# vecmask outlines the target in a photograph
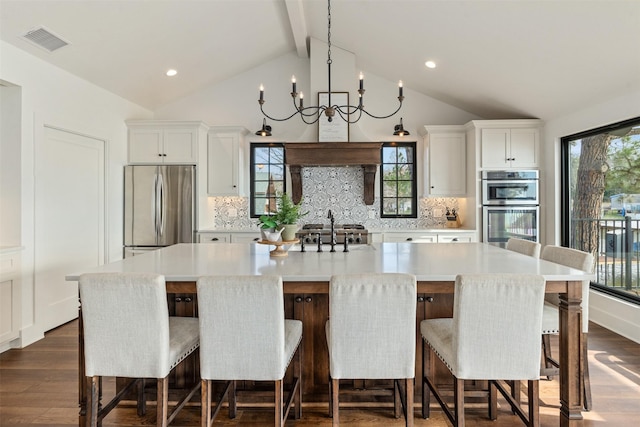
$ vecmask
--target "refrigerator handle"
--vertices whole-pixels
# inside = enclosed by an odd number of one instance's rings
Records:
[[[154,231],[156,236],[156,243],[159,235],[159,211],[160,203],[159,205],[160,195],[160,175],[156,173],[154,177],[154,190],[153,211],[153,215],[154,219],[153,223],[154,227]]]
[[[159,191],[158,210],[159,214],[158,229],[158,236],[162,236],[164,231],[165,222],[166,204],[164,194],[164,182],[163,175],[159,173]]]

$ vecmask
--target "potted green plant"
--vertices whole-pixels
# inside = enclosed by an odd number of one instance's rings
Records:
[[[258,224],[261,230],[261,236],[262,240],[277,241],[280,236],[280,232],[277,232],[277,237],[275,234],[277,229],[279,225],[276,220],[274,215],[261,215],[258,220]]]
[[[298,229],[298,220],[309,213],[307,212],[302,212],[301,210],[302,200],[296,205],[285,191],[277,194],[277,209],[274,215],[274,219],[278,225],[277,227],[282,230],[282,239],[286,241],[290,241],[295,239],[295,234]]]

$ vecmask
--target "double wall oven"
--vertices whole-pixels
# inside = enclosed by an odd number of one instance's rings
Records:
[[[539,174],[537,170],[520,170],[518,171],[482,171],[483,229],[483,241],[498,246],[505,247],[509,238],[514,237],[539,242]]]

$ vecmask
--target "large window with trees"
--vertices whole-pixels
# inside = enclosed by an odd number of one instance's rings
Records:
[[[596,279],[592,286],[602,291],[636,303],[640,302],[640,117],[561,138],[562,157],[562,203],[562,241],[563,245],[593,253],[596,260],[595,273]]]
[[[381,181],[381,193],[382,197],[381,218],[417,218],[416,161],[416,142],[385,142],[382,146]]]

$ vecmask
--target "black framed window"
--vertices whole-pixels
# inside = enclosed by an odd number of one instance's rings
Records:
[[[631,119],[561,138],[561,214],[562,245],[592,253],[594,257],[596,279],[591,284],[592,288],[640,305],[640,185],[640,117]]]
[[[250,216],[254,218],[274,212],[276,208],[276,193],[286,192],[285,174],[284,143],[251,143],[250,148]]]
[[[416,141],[412,142],[384,142],[382,146],[381,161],[381,177],[380,181],[381,187],[381,218],[417,218],[417,189],[416,166]]]

